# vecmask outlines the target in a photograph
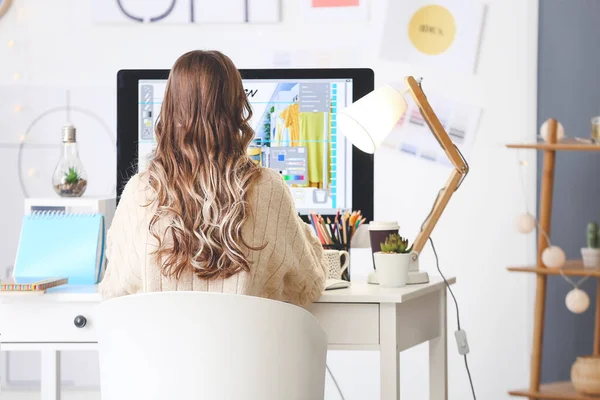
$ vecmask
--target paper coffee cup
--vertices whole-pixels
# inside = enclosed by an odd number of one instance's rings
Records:
[[[371,248],[373,253],[381,251],[380,245],[385,242],[388,236],[394,233],[398,233],[400,228],[397,222],[375,221],[369,223],[369,233]]]

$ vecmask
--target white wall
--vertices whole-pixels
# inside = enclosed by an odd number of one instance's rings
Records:
[[[502,143],[535,140],[536,99],[537,1],[489,0],[477,75],[467,76],[443,70],[382,61],[378,56],[387,1],[371,0],[371,17],[368,23],[311,24],[297,17],[297,0],[282,0],[283,23],[270,25],[95,26],[90,19],[91,0],[16,0],[13,8],[0,22],[0,169],[0,185],[4,194],[0,202],[0,270],[11,264],[16,250],[23,200],[16,175],[17,157],[16,144],[32,118],[53,104],[62,102],[64,87],[72,88],[73,105],[94,109],[113,127],[115,119],[115,71],[125,68],[168,68],[183,51],[198,48],[214,48],[229,54],[239,67],[272,67],[276,59],[290,58],[294,67],[373,67],[377,85],[410,74],[425,77],[425,89],[481,106],[484,111],[470,163],[471,173],[450,204],[434,234],[442,269],[449,275],[458,275],[455,293],[460,303],[463,328],[468,331],[471,349],[470,364],[479,399],[507,399],[506,389],[527,386],[533,282],[524,276],[506,273],[506,265],[531,263],[534,258],[534,238],[515,235],[512,221],[524,208],[515,154],[503,148]],[[376,219],[398,219],[407,232],[416,230],[449,170],[402,156],[385,148],[376,155],[375,188]],[[379,397],[379,354],[371,352],[331,352],[329,362],[348,399],[373,399]],[[113,190],[114,164],[113,142],[88,117],[74,116],[90,177],[90,194],[104,194]],[[427,346],[422,346],[402,354],[403,394],[412,400],[427,399]],[[27,180],[27,186],[34,195],[52,194],[48,178],[57,155],[54,150],[29,150],[22,168],[27,174],[31,165],[38,169]],[[450,399],[469,399],[468,380],[450,335],[449,349]],[[64,117],[60,113],[39,123],[28,142],[56,142]],[[36,357],[22,358],[12,356],[11,378],[17,382],[35,379]],[[66,379],[81,385],[94,385],[97,381],[95,365],[84,371],[66,365]],[[532,207],[535,196],[534,154],[522,154],[529,159],[527,199]],[[430,272],[436,271],[429,248],[423,255],[421,266]],[[354,263],[354,273],[365,275],[371,266],[365,263],[359,269],[356,260],[369,258],[358,253]],[[449,335],[456,329],[454,306],[449,304]],[[328,384],[327,399],[338,399],[332,386]],[[18,114],[12,108],[18,102],[26,107]],[[12,80],[14,71],[22,74],[19,81]],[[15,40],[13,48],[6,45],[9,40]],[[82,359],[80,355],[68,355],[72,359]]]

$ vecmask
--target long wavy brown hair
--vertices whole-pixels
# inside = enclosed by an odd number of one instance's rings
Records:
[[[150,184],[156,195],[154,200],[155,212],[150,222],[150,230],[158,242],[158,248],[153,254],[164,275],[179,278],[186,269],[193,268],[198,277],[205,279],[227,278],[243,270],[248,271],[250,266],[246,256],[247,249],[251,249],[242,236],[242,226],[251,212],[245,196],[260,171],[247,154],[247,148],[255,135],[249,124],[252,114],[239,72],[228,57],[218,51],[191,51],[180,57],[172,68],[155,130],[157,146],[150,159],[148,169]]]

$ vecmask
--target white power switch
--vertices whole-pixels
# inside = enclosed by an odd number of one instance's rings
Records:
[[[465,355],[469,353],[469,347],[467,339],[466,332],[463,330],[457,330],[459,331],[455,331],[455,336],[459,353],[461,355]]]

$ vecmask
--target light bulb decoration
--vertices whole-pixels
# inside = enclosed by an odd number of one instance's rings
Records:
[[[21,74],[17,72],[16,72],[14,73],[13,74],[13,80],[15,80],[15,81],[20,79],[21,78]]]
[[[7,46],[9,47],[13,47],[15,46],[15,42],[14,40],[10,40],[7,42]]]
[[[62,130],[62,141],[60,157],[53,174],[52,183],[57,194],[62,197],[79,197],[83,195],[87,187],[87,175],[83,164],[80,158],[76,138],[76,129],[73,124],[67,123]]]
[[[541,125],[540,130],[540,135],[542,139],[546,142],[548,142],[549,133],[548,130],[549,120],[547,120]],[[557,142],[560,142],[565,136],[565,132],[564,128],[561,123],[557,121],[557,129],[556,136]]]

